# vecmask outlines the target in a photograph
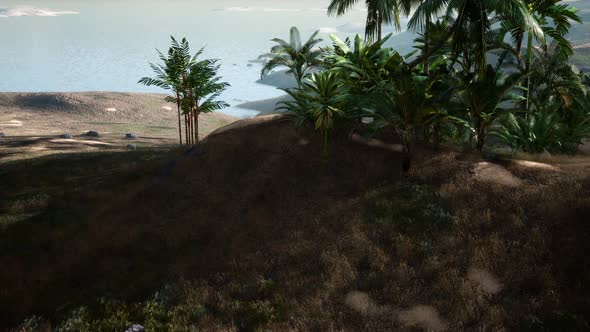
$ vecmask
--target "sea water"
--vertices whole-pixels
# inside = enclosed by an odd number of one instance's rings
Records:
[[[170,35],[189,39],[193,51],[206,46],[204,57],[219,59],[221,64],[220,75],[232,85],[221,98],[233,106],[224,113],[241,117],[254,116],[257,112],[235,107],[241,103],[277,97],[284,93],[273,86],[255,83],[260,77],[261,63],[252,62],[272,47],[271,38],[280,37],[288,40],[290,26],[298,26],[304,40],[315,30],[322,30],[322,38],[329,40],[328,33],[335,32],[343,37],[362,31],[366,14],[361,7],[340,18],[328,17],[326,9],[330,0],[264,0],[242,1],[220,0],[101,0],[0,0],[0,92],[118,91],[133,92],[165,92],[159,89],[136,84],[141,77],[153,75],[147,62],[159,62],[155,49],[167,50]]]

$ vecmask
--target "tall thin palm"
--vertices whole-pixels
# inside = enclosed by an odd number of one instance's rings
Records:
[[[303,44],[300,33],[296,27],[292,27],[290,31],[290,37],[289,42],[278,38],[272,39],[272,41],[278,44],[271,49],[270,53],[260,56],[261,59],[267,60],[261,72],[261,76],[264,77],[273,70],[279,67],[288,67],[288,73],[294,76],[299,87],[312,70],[321,66],[322,62],[320,58],[322,50],[314,48],[323,40],[319,38],[319,31],[317,31]]]
[[[167,55],[164,55],[161,51],[156,50],[162,63],[158,64],[150,63],[150,66],[156,75],[155,77],[144,77],[140,79],[138,83],[148,86],[156,86],[165,90],[171,91],[173,94],[173,98],[177,105],[178,120],[179,140],[182,146],[181,106],[182,76],[182,62],[180,59],[178,52],[178,46],[179,44],[174,37],[171,37],[173,45],[169,49]]]
[[[188,104],[186,108],[194,127],[193,134],[193,141],[199,142],[199,118],[200,114],[216,111],[229,107],[228,103],[217,100],[224,90],[230,86],[229,84],[221,81],[221,77],[217,74],[220,67],[217,60],[201,60],[192,63],[187,73],[186,84],[187,87],[184,98]]]

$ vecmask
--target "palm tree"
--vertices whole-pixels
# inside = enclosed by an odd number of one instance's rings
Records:
[[[425,125],[436,118],[439,113],[439,108],[435,86],[439,81],[440,77],[437,73],[426,76],[416,72],[408,66],[403,56],[389,49],[381,49],[381,40],[374,43],[364,44],[357,35],[354,51],[349,49],[345,55],[339,56],[334,70],[353,82],[351,85],[361,89],[356,91],[359,96],[351,99],[361,103],[360,107],[367,109],[370,115],[375,118],[373,130],[378,130],[389,127],[393,128],[401,139],[402,147],[402,171],[405,175],[410,170],[413,157],[414,146],[416,139],[416,129]],[[339,46],[345,50],[345,45]]]
[[[484,75],[475,77],[473,74],[462,72],[460,78],[460,83],[457,94],[458,100],[464,107],[467,112],[450,118],[456,121],[467,128],[471,133],[475,141],[477,150],[481,152],[485,145],[488,132],[499,118],[510,112],[510,107],[516,102],[524,100],[523,96],[514,92],[520,82],[525,75],[523,72],[516,72],[508,74],[504,74],[499,67],[494,67],[488,64]]]
[[[527,0],[531,11],[535,14],[535,16],[542,26],[544,33],[551,38],[561,56],[567,59],[573,54],[573,49],[571,44],[566,37],[571,27],[571,22],[582,23],[582,19],[577,14],[577,10],[566,4],[559,4],[560,0]],[[533,53],[533,34],[528,30],[528,38],[526,55],[525,70],[528,71],[531,69],[531,64]],[[524,31],[517,31],[517,45],[521,45]],[[526,111],[530,111],[530,95],[527,89]],[[531,85],[531,78],[527,78],[527,87],[530,91]],[[553,24],[549,24],[548,19],[549,17]],[[544,38],[541,45],[546,45]]]
[[[156,86],[172,92],[173,94],[172,100],[177,103],[179,137],[180,145],[182,145],[181,105],[182,80],[183,64],[184,61],[178,50],[183,48],[179,46],[186,43],[186,38],[179,44],[174,37],[171,37],[172,41],[172,45],[169,49],[167,55],[164,55],[161,51],[156,50],[162,63],[160,64],[149,63],[156,76],[152,78],[146,77],[140,79],[138,83],[148,86]]]
[[[365,38],[368,40],[374,40],[377,36],[377,40],[381,40],[382,36],[383,24],[393,24],[398,32],[401,30],[401,15],[407,15],[410,10],[410,5],[417,0],[366,0],[367,16],[365,28]],[[328,8],[328,15],[335,15],[340,16],[345,14],[358,4],[358,0],[332,0]]]
[[[328,149],[328,142],[329,132],[334,126],[334,119],[344,115],[343,107],[346,103],[348,96],[343,83],[338,77],[336,72],[326,71],[318,73],[313,73],[308,83],[304,82],[302,88],[286,90],[294,100],[280,103],[283,104],[277,109],[283,109],[288,111],[301,123],[308,120],[314,123],[315,129],[321,131],[323,135],[323,156],[327,159]]]
[[[445,34],[436,44],[428,48],[428,52],[424,52],[409,64],[412,68],[421,63],[432,54],[438,51],[447,41],[451,40],[453,57],[456,58],[468,44],[475,45],[476,56],[475,67],[475,72],[481,75],[485,74],[487,66],[486,56],[488,51],[487,35],[496,20],[513,22],[515,26],[522,27],[538,38],[542,38],[543,32],[538,22],[529,10],[524,0],[429,0],[421,3],[408,23],[409,28],[416,29],[424,28],[431,19],[440,12],[445,12],[444,16],[446,20],[454,22]]]
[[[383,48],[383,44],[393,35],[390,34],[379,40],[374,42],[367,42],[359,35],[355,36],[352,48],[347,42],[343,41],[333,34],[329,34],[334,46],[335,53],[330,58],[332,59],[335,67],[349,79],[357,79],[356,86],[362,85],[365,78],[357,75],[359,69],[368,75],[377,75],[382,68],[383,64],[392,52],[392,48]]]
[[[553,41],[549,44],[546,44],[532,50],[532,57],[530,74],[528,78],[530,86],[527,95],[529,101],[527,111],[561,111],[562,113],[575,106],[578,101],[576,97],[584,95],[585,87],[579,74],[579,70],[574,66],[568,63],[566,55],[563,54],[562,49],[558,42]]]
[[[260,56],[261,59],[267,60],[261,72],[262,79],[269,73],[278,67],[288,67],[288,74],[293,74],[299,87],[301,87],[303,79],[307,77],[312,69],[320,67],[323,63],[320,59],[322,52],[320,49],[313,49],[323,40],[318,37],[320,31],[316,31],[304,44],[302,42],[299,30],[293,26],[290,31],[290,42],[277,38],[271,40],[278,44],[271,49],[270,53]]]
[[[430,52],[431,45],[436,45],[441,40],[445,41],[446,35],[450,28],[450,22],[447,20],[440,20],[434,21],[426,22],[422,32],[418,32],[418,38],[415,39],[415,44],[414,48],[418,49],[423,54],[430,54],[423,59],[423,64],[422,68],[425,75],[429,75],[431,59],[445,57],[451,53],[452,46],[451,48],[450,42],[442,43],[438,49],[433,52]]]
[[[229,83],[221,82],[221,78],[217,74],[220,67],[217,60],[208,60],[196,61],[196,58],[202,53],[203,49],[201,49],[194,58],[195,59],[189,68],[186,77],[186,89],[183,93],[183,99],[186,104],[186,112],[189,117],[189,122],[192,129],[191,134],[192,138],[192,142],[199,142],[199,114],[208,113],[220,110],[230,106],[225,102],[217,100],[224,90],[230,86]]]

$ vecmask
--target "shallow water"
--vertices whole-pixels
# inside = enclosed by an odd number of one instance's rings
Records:
[[[324,38],[328,39],[327,32],[334,31],[344,36],[362,30],[365,14],[360,8],[341,18],[329,18],[326,14],[327,0],[271,1],[267,0],[245,1],[218,0],[212,1],[190,0],[131,0],[83,1],[76,0],[0,1],[0,91],[105,91],[162,92],[157,89],[137,85],[139,77],[152,75],[147,62],[157,60],[155,49],[167,50],[170,35],[187,37],[195,51],[206,45],[205,57],[221,59],[221,74],[232,86],[222,97],[233,106],[224,113],[243,117],[255,115],[255,112],[234,107],[241,103],[280,96],[282,92],[274,87],[255,83],[259,78],[260,64],[249,63],[274,45],[269,39],[276,37],[288,38],[289,28],[294,25],[299,27],[304,38],[317,29],[322,29]]]

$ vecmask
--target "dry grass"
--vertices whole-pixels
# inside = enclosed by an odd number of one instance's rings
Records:
[[[76,218],[37,219],[37,223],[17,223],[0,233],[0,262],[6,274],[1,276],[0,311],[11,314],[1,320],[5,326],[37,313],[55,322],[88,324],[88,331],[104,331],[133,322],[148,325],[154,330],[296,330],[360,331],[428,329],[433,330],[586,329],[590,320],[588,240],[590,233],[586,220],[590,212],[590,182],[588,168],[557,165],[555,169],[520,162],[498,161],[493,164],[520,181],[518,187],[483,180],[477,170],[480,158],[451,151],[422,151],[410,180],[399,182],[399,154],[391,149],[350,142],[347,132],[333,136],[327,165],[321,158],[321,138],[307,129],[296,130],[277,119],[216,134],[154,178],[147,178],[110,199],[85,192],[69,203],[102,202]],[[166,284],[172,285],[170,296],[153,295]],[[100,296],[124,301],[96,304]],[[84,304],[86,311],[70,311]],[[52,210],[59,215],[61,207]]]
[[[178,136],[176,108],[164,101],[165,94],[151,94],[103,92],[84,92],[82,93],[0,93],[0,131],[8,137],[0,139],[0,164],[9,161],[39,157],[53,154],[110,151],[125,151],[129,143],[141,148],[165,147],[177,144]],[[203,137],[217,129],[238,120],[221,113],[211,113],[200,116],[200,133]],[[89,138],[82,135],[90,130],[96,130],[102,135],[98,138]],[[124,139],[126,133],[132,133],[140,137],[137,141]],[[62,134],[72,134],[74,139],[59,139]],[[172,110],[162,109],[169,106]]]

